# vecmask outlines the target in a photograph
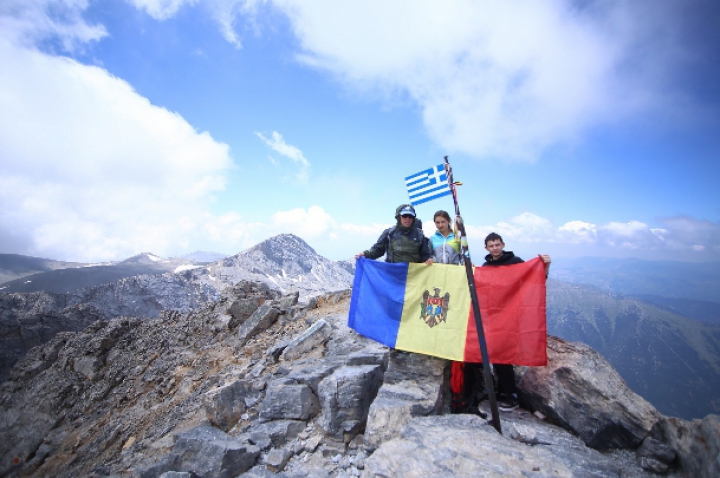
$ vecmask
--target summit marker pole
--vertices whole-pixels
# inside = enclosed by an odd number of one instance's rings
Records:
[[[466,271],[474,314],[474,318],[478,335],[478,339],[482,357],[485,388],[489,398],[492,416],[492,424],[497,431],[502,434],[493,379],[482,321],[480,307],[477,292],[475,285],[472,265],[469,256],[469,249],[467,244],[466,233],[463,220],[460,214],[456,186],[453,176],[452,169],[448,160],[448,156],[444,156],[444,162],[447,179],[453,198],[456,216],[455,223],[459,233],[461,245],[461,251]]]

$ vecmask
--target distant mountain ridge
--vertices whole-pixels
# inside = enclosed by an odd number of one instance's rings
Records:
[[[66,262],[16,254],[0,254],[0,285],[6,282],[21,278],[26,276],[58,269],[81,266],[83,264],[71,262]]]
[[[720,303],[710,301],[681,298],[672,298],[649,294],[635,294],[631,297],[637,298],[645,302],[653,304],[662,309],[706,323],[714,325],[720,325]]]
[[[121,261],[103,264],[60,263],[73,265],[65,267],[57,267],[26,276],[0,284],[0,292],[16,292],[25,293],[42,291],[53,293],[65,293],[81,289],[110,283],[134,276],[160,274],[174,271],[180,267],[192,267],[200,265],[184,259],[164,259],[151,253],[141,253]],[[4,269],[6,263],[0,262],[0,268]]]
[[[547,321],[548,333],[568,340],[586,343],[608,359],[635,392],[645,397],[663,413],[688,419],[703,417],[709,413],[720,414],[720,326],[701,323],[635,298],[609,293],[597,287],[580,284],[572,284],[549,280],[547,296]]]
[[[720,303],[720,262],[710,262],[696,263],[673,261],[649,261],[638,259],[623,259],[592,257],[570,259],[554,259],[550,273],[552,277],[565,282],[594,285],[604,290],[626,295],[647,294],[671,298],[682,298]]]

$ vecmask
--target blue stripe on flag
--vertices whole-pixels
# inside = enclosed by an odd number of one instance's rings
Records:
[[[425,203],[444,196],[450,195],[453,194],[449,191],[444,191],[435,195],[429,196],[419,199],[411,199],[411,205],[415,206],[421,204]]]
[[[408,263],[390,263],[378,262],[372,267],[364,267],[369,259],[359,258],[356,263],[356,269],[350,305],[348,325],[363,335],[390,347],[395,346],[398,331],[403,310],[408,269]]]
[[[441,164],[417,173],[405,178],[408,194],[412,205],[420,204],[452,193],[447,182],[447,176],[443,164]]]

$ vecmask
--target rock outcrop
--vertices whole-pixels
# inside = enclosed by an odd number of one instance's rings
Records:
[[[45,343],[63,331],[79,331],[98,320],[109,320],[119,317],[154,318],[166,311],[185,313],[197,310],[221,299],[226,291],[242,280],[262,281],[266,287],[290,295],[296,294],[300,301],[305,302],[323,293],[348,289],[352,283],[352,275],[340,264],[320,256],[299,237],[283,234],[271,238],[246,251],[206,266],[183,270],[177,273],[142,274],[90,287],[85,287],[63,293],[36,292],[30,293],[0,293],[0,383],[7,379],[10,368],[33,347]],[[153,261],[153,255],[140,254],[120,264]],[[81,274],[83,269],[72,269],[73,274]]]
[[[189,313],[164,312],[152,320],[127,317],[96,321],[81,332],[61,332],[47,343],[31,350],[12,370],[9,380],[0,386],[0,476],[119,476],[146,477],[173,476],[242,477],[523,476],[615,477],[626,476],[717,476],[720,441],[720,420],[714,414],[694,423],[663,416],[630,390],[601,356],[585,346],[549,338],[549,367],[517,370],[523,408],[501,416],[502,435],[476,415],[449,415],[449,362],[435,358],[390,350],[346,328],[349,291],[328,294],[306,303],[298,303],[298,294],[283,295],[259,283],[241,282],[224,294],[219,301]]]

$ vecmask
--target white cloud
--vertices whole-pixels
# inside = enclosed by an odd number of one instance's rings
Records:
[[[483,246],[482,241],[489,232],[498,232],[508,246],[521,247],[534,253],[541,249],[549,249],[564,256],[571,247],[574,254],[587,255],[624,256],[622,254],[640,255],[649,259],[720,260],[717,254],[720,250],[720,224],[684,216],[660,219],[660,223],[665,227],[653,228],[639,221],[618,222],[614,221],[604,224],[596,224],[579,220],[572,220],[556,228],[549,220],[527,212],[493,225],[477,226],[466,225],[472,247]]]
[[[635,237],[638,235],[649,231],[647,224],[637,221],[631,221],[627,223],[616,222],[612,222],[600,227],[601,230],[609,233],[609,235],[623,237]]]
[[[236,31],[236,24],[239,16],[243,16],[247,22],[247,26],[256,33],[260,31],[255,21],[255,17],[258,13],[260,6],[264,4],[265,0],[208,0],[208,4],[211,14],[217,23],[223,36],[226,40],[237,48],[242,48],[242,42],[240,37]]]
[[[300,236],[309,239],[327,235],[334,223],[333,219],[320,206],[312,205],[307,211],[301,208],[277,212],[272,217],[273,225],[280,231],[291,231]]]
[[[301,150],[295,146],[287,144],[281,134],[274,130],[270,139],[258,132],[254,134],[259,138],[274,151],[290,159],[294,162],[300,164],[300,169],[294,178],[301,182],[307,182],[309,176],[310,164],[304,156]],[[271,163],[276,164],[275,158],[271,158]]]
[[[138,9],[143,10],[154,19],[164,21],[176,15],[179,10],[185,6],[191,7],[202,3],[208,13],[216,22],[223,37],[238,49],[242,48],[242,41],[236,30],[236,24],[240,16],[247,19],[248,26],[257,33],[257,26],[253,19],[258,12],[260,4],[265,4],[264,0],[125,0]]]
[[[239,214],[231,213],[218,217],[208,215],[202,227],[206,232],[205,236],[197,239],[203,242],[201,248],[234,252],[239,252],[277,234],[290,233],[301,237],[321,254],[334,259],[346,259],[371,246],[380,234],[388,225],[374,224],[370,226],[337,222],[321,206],[313,205],[308,208],[297,208],[275,212],[268,222],[245,222]]]
[[[196,4],[199,0],[125,0],[129,3],[139,9],[145,10],[147,14],[157,20],[165,20],[172,17],[177,13],[179,9],[185,5],[191,6]]]
[[[330,73],[349,87],[391,100],[408,98],[419,105],[428,134],[442,149],[474,156],[533,161],[551,145],[576,143],[587,129],[600,124],[619,122],[638,112],[664,110],[663,116],[678,118],[694,107],[677,74],[700,56],[679,21],[692,13],[693,7],[674,1],[638,2],[576,2],[569,0],[534,2],[525,0],[449,1],[417,0],[411,5],[401,0],[332,1],[274,0],[126,0],[160,21],[172,17],[183,7],[199,6],[214,19],[226,40],[240,49],[239,23],[258,34],[266,20],[269,32],[278,29],[271,7],[287,18],[299,43],[298,61]],[[74,13],[76,32],[83,39],[105,35],[102,26],[89,27]],[[75,13],[85,8],[87,0],[35,0],[64,6]]]
[[[678,7],[668,2],[654,2],[652,7],[629,6],[622,2],[580,4],[571,1],[533,2],[520,0],[470,1],[415,1],[409,9],[407,2],[382,0],[355,2],[276,0],[272,3],[287,15],[300,45],[299,61],[333,74],[352,88],[389,95],[406,95],[420,106],[427,131],[442,149],[478,156],[492,156],[506,159],[533,160],[550,144],[574,142],[588,126],[621,120],[637,108],[662,103],[662,81],[682,49],[667,21]],[[670,44],[673,48],[659,49]]]
[[[548,241],[553,241],[556,233],[555,229],[550,221],[530,212],[526,212],[492,226],[483,226],[475,227],[466,225],[468,236],[478,238],[475,240],[484,240],[485,236],[491,232],[495,232],[501,235],[506,243],[512,242],[533,243]]]
[[[23,251],[30,254],[81,260],[115,259],[150,249],[161,254],[172,251],[194,234],[213,195],[224,188],[224,173],[232,165],[227,145],[217,142],[207,133],[198,132],[177,114],[152,105],[125,82],[96,67],[86,66],[66,58],[50,56],[0,39],[0,112],[0,155],[3,159],[3,174],[0,178],[0,244],[24,245]]]
[[[89,25],[82,17],[82,12],[88,7],[88,0],[4,0],[0,5],[0,35],[7,40],[20,45],[31,46],[46,40],[57,40],[64,51],[73,51],[88,42],[98,40],[107,35],[105,28],[101,25]]]
[[[348,87],[392,100],[408,98],[419,105],[428,134],[444,150],[477,156],[532,161],[551,145],[576,143],[588,128],[601,124],[618,122],[637,112],[667,108],[663,116],[680,115],[692,105],[675,76],[697,49],[689,47],[679,22],[693,8],[671,1],[644,3],[502,0],[475,1],[459,0],[442,2],[418,0],[409,8],[405,0],[330,1],[276,0],[126,0],[160,21],[172,17],[183,7],[201,6],[216,22],[225,39],[240,49],[242,41],[236,27],[241,23],[258,34],[264,21],[271,32],[277,28],[270,6],[287,17],[299,44],[298,60],[335,76]],[[86,0],[38,0],[72,6],[74,12],[84,9]]]
[[[565,238],[568,242],[573,243],[594,242],[597,238],[597,228],[595,224],[577,220],[573,221],[570,221],[559,228],[560,237]]]

